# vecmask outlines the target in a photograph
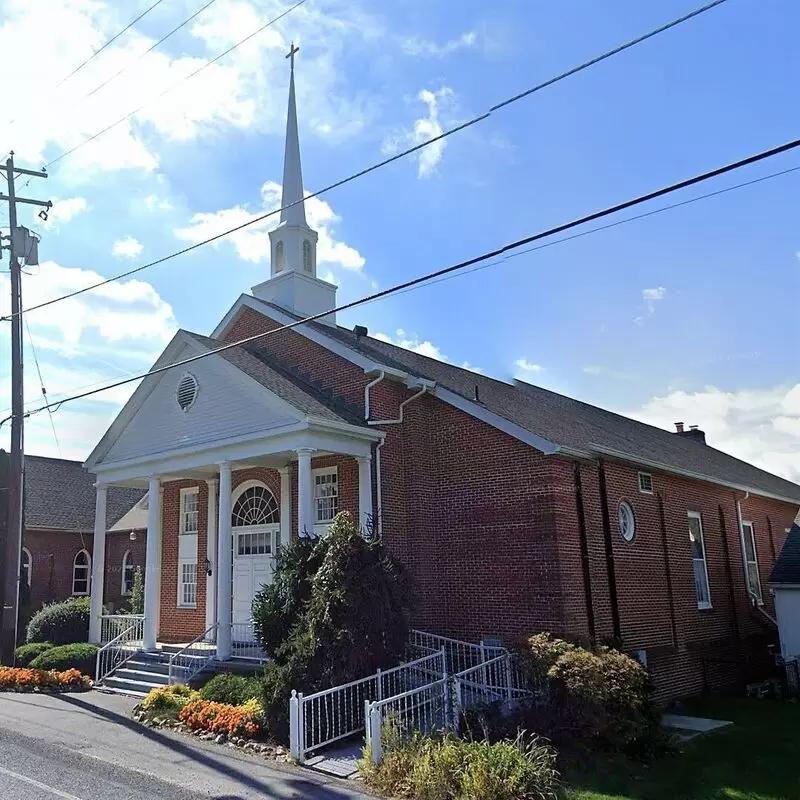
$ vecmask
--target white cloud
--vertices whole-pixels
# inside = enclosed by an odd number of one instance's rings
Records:
[[[409,335],[402,329],[397,329],[394,337],[380,332],[373,334],[374,338],[403,348],[422,355],[444,362],[449,362],[448,358],[442,354],[440,348],[428,340],[421,340],[415,335]]]
[[[470,49],[476,46],[478,37],[475,31],[468,31],[456,38],[440,44],[432,40],[416,36],[403,37],[400,41],[401,50],[408,55],[417,56],[444,57],[463,49]]]
[[[115,242],[112,249],[112,255],[119,257],[134,258],[142,252],[143,246],[138,240],[130,236],[124,238]]]
[[[453,90],[448,87],[443,87],[434,92],[426,89],[419,91],[418,99],[427,106],[427,115],[416,120],[411,130],[406,130],[385,139],[381,146],[385,155],[393,155],[411,146],[426,142],[442,134],[443,128],[440,119],[441,106],[451,107],[455,103]],[[418,151],[418,178],[424,178],[433,174],[442,158],[448,140],[443,139],[427,146]]]
[[[0,149],[15,148],[20,160],[39,163],[75,146],[120,120],[119,124],[85,145],[58,166],[75,181],[87,180],[86,171],[134,168],[154,172],[164,144],[233,128],[280,134],[285,126],[287,67],[283,57],[290,38],[311,42],[298,69],[298,101],[311,128],[337,138],[357,134],[376,112],[377,105],[366,92],[351,96],[343,76],[341,54],[355,44],[362,46],[381,34],[378,23],[350,4],[306,4],[191,78],[191,74],[287,8],[283,0],[219,0],[179,34],[151,52],[146,52],[156,41],[141,29],[166,31],[186,18],[185,3],[165,4],[151,17],[153,24],[132,28],[56,90],[52,87],[101,46],[129,20],[129,11],[111,0],[63,0],[46,3],[5,0],[0,28],[0,68],[15,76],[4,92],[4,119],[0,129]],[[123,70],[117,78],[90,96],[106,79]],[[36,58],[30,59],[31,42],[36,44]]]
[[[88,207],[87,201],[82,197],[75,197],[64,199],[52,199],[53,207],[47,211],[48,220],[42,224],[46,228],[50,228],[69,221],[77,215],[86,211]]]
[[[151,212],[158,210],[163,211],[168,211],[173,209],[173,205],[169,199],[160,197],[154,194],[146,196],[143,202],[146,209]]]
[[[622,412],[629,416],[671,431],[675,431],[674,422],[682,421],[689,425],[697,424],[706,434],[706,440],[712,446],[769,471],[795,481],[800,481],[800,383],[792,386],[781,386],[765,389],[743,389],[729,393],[711,386],[696,392],[675,391],[663,396],[652,398],[639,409]]]
[[[317,265],[330,265],[354,272],[362,271],[366,260],[356,249],[337,239],[335,235],[335,225],[342,220],[326,201],[316,197],[305,200],[307,223],[318,232]],[[173,234],[179,239],[195,243],[255,219],[265,212],[280,208],[281,188],[277,182],[267,181],[261,189],[263,211],[253,212],[242,206],[194,214],[188,226],[175,229]],[[230,241],[234,246],[239,257],[246,261],[257,263],[270,257],[270,243],[267,233],[278,225],[280,216],[276,214],[215,242]]]
[[[655,288],[646,288],[642,290],[642,294],[644,302],[652,302],[664,299],[666,292],[665,287],[657,287]]]
[[[106,343],[127,343],[138,350],[145,348],[149,355],[159,351],[174,334],[177,327],[171,306],[161,298],[151,284],[136,278],[107,284],[91,291],[59,302],[57,306],[43,308],[26,314],[38,346],[67,355],[74,355],[95,343],[88,339],[101,339]],[[104,278],[95,271],[64,267],[53,261],[42,262],[38,274],[23,277],[23,294],[29,307],[99,282]],[[0,305],[3,314],[9,313],[7,277],[0,275]],[[112,362],[118,363],[117,346],[107,351]]]
[[[545,369],[541,365],[531,362],[525,358],[516,359],[515,366],[519,369],[526,373],[538,373],[543,371]]]

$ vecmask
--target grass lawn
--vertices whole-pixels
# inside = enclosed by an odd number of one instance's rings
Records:
[[[620,760],[595,762],[567,770],[564,777],[570,788],[567,792],[568,800],[800,800],[800,705],[766,700],[714,698],[695,701],[687,705],[686,714],[734,721],[733,727],[700,736],[682,745],[682,752],[664,758],[648,768]]]

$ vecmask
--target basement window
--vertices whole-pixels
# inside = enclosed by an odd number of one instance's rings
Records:
[[[653,483],[651,474],[643,472],[638,472],[638,484],[640,493],[653,494]]]

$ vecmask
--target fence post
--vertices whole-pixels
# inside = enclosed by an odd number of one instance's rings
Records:
[[[444,646],[440,647],[440,651],[442,658],[442,679],[446,678],[448,670],[447,669],[447,663],[446,650]]]
[[[452,695],[453,701],[452,718],[450,727],[454,732],[458,733],[459,726],[459,722],[463,706],[462,686],[459,678],[453,678],[453,691]]]
[[[302,700],[304,695],[293,690],[290,700],[289,716],[290,750],[290,754],[292,758],[300,763],[304,762],[303,731],[303,716],[302,712],[303,706]]]
[[[375,698],[379,701],[383,699],[382,692],[382,683],[381,678],[382,674],[382,670],[378,667],[376,674],[376,683],[377,681],[376,693],[377,697]]]
[[[375,702],[371,703],[367,702],[366,712],[367,734],[367,741],[370,748],[371,757],[373,764],[380,764],[382,760],[381,719],[380,709]]]
[[[506,694],[507,700],[511,701],[513,699],[512,682],[512,675],[511,654],[507,653],[505,657],[506,685]]]

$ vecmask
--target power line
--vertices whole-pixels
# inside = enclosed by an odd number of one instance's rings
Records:
[[[158,95],[106,127],[85,139],[73,147],[53,159],[44,166],[48,168],[62,160],[137,114],[149,105],[172,91],[184,82],[193,78],[225,56],[259,34],[297,8],[303,5],[308,0],[299,0],[299,1],[246,37],[167,88]]]
[[[751,186],[779,177],[800,171],[800,166],[795,166],[707,193],[682,201],[664,206],[639,214],[573,234],[538,245],[507,254],[498,260],[483,263],[459,273],[445,275],[436,279],[432,279],[423,285],[427,287],[500,265],[506,261],[526,254],[551,247],[656,215],[701,201],[723,195],[733,191]],[[396,292],[397,296],[423,287],[419,284]],[[97,381],[79,388],[79,392],[98,386],[105,381]],[[142,375],[121,371],[133,381],[140,379]],[[104,361],[107,365],[119,370],[118,366]],[[5,413],[11,409],[5,408],[1,413]],[[34,401],[30,401],[25,405],[32,405]],[[370,301],[365,300],[364,304]]]
[[[42,394],[46,404],[48,400],[46,389],[44,383],[36,349],[28,321],[26,318],[25,323],[32,352],[38,376]],[[61,456],[61,450],[53,416],[53,412],[52,408],[48,408],[48,413],[57,450],[60,458]]]
[[[209,0],[204,5],[190,16],[163,36],[144,52],[133,61],[126,65],[112,76],[108,78],[93,89],[78,101],[75,105],[80,103],[92,96],[102,89],[126,71],[132,66],[140,61],[178,31],[184,27],[216,2],[216,0]]]
[[[332,313],[341,312],[412,288],[490,260],[537,241],[639,205],[800,147],[800,138],[667,186],[520,239],[483,254],[379,291],[365,297],[275,328],[271,330],[250,336],[176,362],[152,369],[147,372],[113,382],[101,388],[78,393],[56,402],[50,403],[28,412],[24,416],[28,416],[52,408],[59,408],[66,403],[71,402],[173,369],[185,366],[210,356],[219,354],[319,319]],[[0,425],[12,418],[8,416]]]
[[[53,88],[55,90],[76,74],[121,36],[159,5],[164,0],[157,0],[153,4],[140,14],[120,31],[104,43],[98,50],[93,52],[91,56],[84,61],[58,82]]]
[[[128,277],[205,246],[236,232],[263,221],[309,199],[316,198],[427,147],[488,118],[494,110],[503,108],[507,105],[579,72],[643,41],[695,17],[721,4],[728,0],[715,0],[673,21],[589,60],[494,106],[487,111],[436,136],[387,158],[306,196],[303,200],[299,200],[258,216],[246,222],[160,258],[72,292],[24,309],[23,313],[39,309],[76,296]],[[9,316],[0,318],[4,320],[13,318]],[[59,158],[67,156],[68,152]]]

